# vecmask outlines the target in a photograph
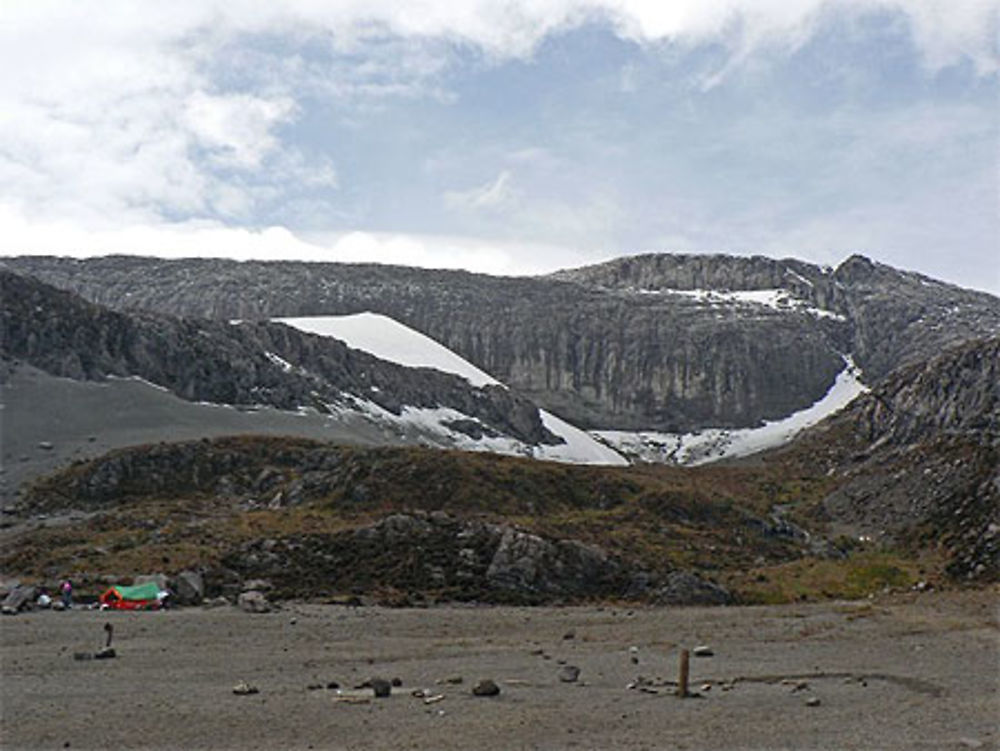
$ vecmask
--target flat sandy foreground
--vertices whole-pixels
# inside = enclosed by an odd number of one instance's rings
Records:
[[[246,614],[233,608],[176,610],[157,613],[39,612],[0,619],[2,639],[2,747],[98,749],[572,749],[927,749],[998,748],[1000,642],[997,589],[962,593],[923,593],[869,602],[742,608],[550,608],[450,607],[401,610],[296,604],[268,614]],[[691,657],[691,681],[700,698],[678,699],[673,693],[681,647],[711,646],[713,657]],[[351,689],[374,675],[403,681],[387,699],[371,699],[371,691]],[[73,655],[102,647],[107,623],[113,623],[116,660],[77,660]],[[502,692],[492,699],[473,696],[470,688],[483,677],[496,681]],[[564,663],[581,669],[576,683],[559,679]],[[232,689],[242,680],[259,688],[259,694],[236,695]],[[440,698],[428,703],[412,694],[418,688]]]

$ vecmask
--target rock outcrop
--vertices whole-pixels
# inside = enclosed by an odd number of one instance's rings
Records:
[[[434,599],[529,603],[635,596],[636,589],[630,585],[637,572],[598,547],[566,539],[551,539],[507,525],[464,519],[441,512],[390,515],[374,524],[335,534],[305,534],[255,541],[226,556],[223,565],[245,577],[266,577],[274,583],[277,596],[325,596],[393,591],[403,593],[407,600]],[[682,589],[667,583],[670,604],[727,603],[729,593],[686,572],[687,587]],[[714,599],[702,596],[707,590],[715,593]]]

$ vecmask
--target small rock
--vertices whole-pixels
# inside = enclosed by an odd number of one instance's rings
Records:
[[[807,699],[805,703],[806,705],[811,707],[820,706],[821,700],[817,697],[814,696]]]
[[[307,690],[312,691],[319,690],[323,689],[323,683],[313,683],[306,686]]]
[[[571,629],[563,634],[563,640],[570,640],[575,639],[576,634],[574,630]]]
[[[370,685],[376,698],[384,698],[390,696],[392,686],[391,682],[385,679],[376,677],[370,680]]]
[[[472,689],[472,694],[481,697],[492,697],[500,694],[500,688],[495,682],[489,679],[483,679],[476,683]]]
[[[437,680],[436,683],[441,684],[450,684],[457,685],[463,683],[463,677],[459,675],[454,675],[448,677]]]
[[[702,692],[706,692],[710,691],[712,687],[711,683],[705,682],[707,683],[703,683],[700,687],[700,691]]]
[[[116,650],[112,647],[105,647],[97,651],[94,655],[94,659],[111,659],[116,658]]]
[[[706,645],[698,645],[692,650],[692,654],[697,657],[711,657],[714,655],[714,651],[710,647]]]
[[[37,444],[39,449],[46,450],[52,450],[54,447],[53,443],[48,441],[41,441]]]
[[[255,686],[245,681],[241,681],[233,687],[232,692],[237,695],[250,695],[259,693],[259,689]]]
[[[331,690],[339,689],[340,688],[340,684],[338,682],[334,681],[329,681],[326,685],[326,689]]]
[[[402,685],[402,679],[398,677],[395,677],[391,679],[391,685],[394,687],[401,687]]]
[[[559,670],[558,677],[561,682],[573,683],[578,680],[580,672],[580,668],[573,665],[565,665]]]

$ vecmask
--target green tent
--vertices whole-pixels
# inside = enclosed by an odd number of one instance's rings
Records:
[[[110,588],[100,596],[100,604],[113,609],[142,609],[157,608],[162,604],[159,598],[160,590],[156,582],[149,582],[133,586],[121,586],[117,585]]]

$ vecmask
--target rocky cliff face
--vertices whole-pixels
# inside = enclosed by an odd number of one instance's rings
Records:
[[[80,261],[46,258],[8,258],[5,264],[109,306],[222,319],[355,313],[368,310],[388,315],[436,339],[534,401],[584,427],[684,431],[710,426],[745,427],[807,407],[823,395],[842,366],[842,354],[853,353],[871,383],[902,362],[919,360],[947,345],[1000,329],[1000,301],[988,295],[961,290],[854,257],[834,271],[791,260],[713,256],[650,255],[627,258],[542,278],[500,278],[464,273],[368,265],[285,263],[240,263],[218,260],[171,261],[118,257]],[[784,290],[768,303],[727,292]],[[715,289],[714,298],[681,293]]]
[[[233,325],[220,321],[181,319],[147,313],[139,315],[117,312],[39,282],[0,269],[0,355],[25,361],[52,374],[77,379],[99,379],[109,376],[138,376],[166,388],[184,399],[234,405],[269,405],[290,411],[307,405],[325,411],[331,404],[350,409],[365,401],[398,415],[405,406],[431,408],[448,406],[471,418],[455,429],[511,436],[528,443],[560,442],[542,426],[536,405],[500,386],[473,387],[462,378],[430,369],[405,368],[350,348],[337,340],[306,334],[282,325],[262,322]]]
[[[1000,575],[1000,335],[965,343],[926,362],[899,369],[841,413],[801,439],[811,466],[827,464],[832,475],[840,478],[839,487],[823,501],[825,515],[855,535],[907,544],[919,549],[931,548],[946,552],[949,572],[960,578],[994,580]]]

